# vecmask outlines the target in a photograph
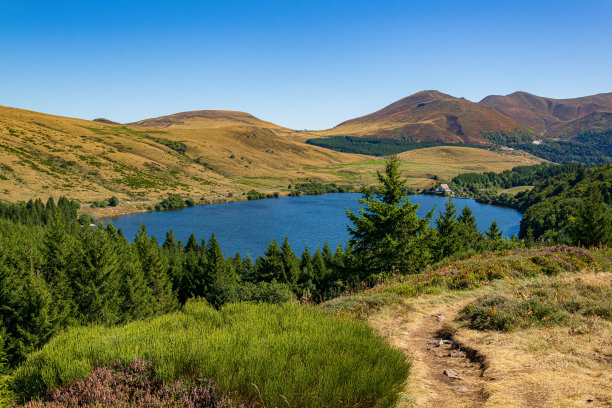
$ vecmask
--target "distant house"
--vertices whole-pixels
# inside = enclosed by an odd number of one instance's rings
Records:
[[[453,192],[449,187],[447,184],[441,184],[438,189],[439,193],[452,195],[453,193]]]

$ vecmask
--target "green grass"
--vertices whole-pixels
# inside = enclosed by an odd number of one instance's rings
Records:
[[[594,284],[586,283],[579,280],[569,281],[554,281],[544,278],[517,285],[513,293],[501,292],[486,295],[468,305],[460,312],[458,320],[465,323],[470,329],[481,330],[512,331],[531,327],[568,326],[576,327],[589,326],[588,321],[595,319],[601,319],[612,321],[612,287],[609,282],[602,284]]]
[[[202,302],[190,302],[183,310],[148,321],[137,322],[116,328],[92,327],[71,329],[55,338],[40,351],[32,354],[24,364],[16,370],[12,385],[21,399],[37,398],[48,390],[85,378],[96,364],[127,363],[137,358],[152,362],[159,377],[164,381],[212,378],[224,393],[236,392],[245,400],[262,402],[267,407],[289,406],[294,407],[388,407],[394,404],[408,374],[408,366],[402,353],[375,336],[367,325],[347,318],[334,317],[309,306],[296,305],[242,304],[229,305],[217,311]]]

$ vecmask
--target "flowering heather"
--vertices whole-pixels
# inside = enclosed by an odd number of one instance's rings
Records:
[[[135,358],[130,364],[124,365],[117,363],[109,367],[98,367],[86,378],[48,393],[41,401],[30,402],[20,407],[27,408],[59,408],[70,407],[97,408],[101,407],[124,408],[134,407],[145,408],[163,407],[168,408],[180,407],[191,408],[220,408],[247,407],[233,403],[231,399],[219,392],[211,380],[203,380],[192,383],[182,383],[178,381],[171,383],[166,383],[157,378],[151,363]]]

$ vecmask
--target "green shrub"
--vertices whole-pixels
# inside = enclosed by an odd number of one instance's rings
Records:
[[[195,204],[195,202],[193,198],[189,198],[185,200],[185,205],[189,207],[193,207]]]
[[[80,215],[78,219],[78,223],[83,226],[89,225],[94,223],[96,221],[95,220],[92,214],[88,213],[84,213]]]
[[[92,202],[91,207],[92,208],[105,208],[108,206],[108,202],[103,200],[98,200],[100,201],[96,201]]]
[[[108,206],[112,207],[116,207],[120,203],[119,199],[115,196],[112,196],[108,201]]]
[[[179,195],[169,194],[168,197],[155,206],[157,211],[165,210],[169,210],[180,209],[184,208],[187,204]],[[158,208],[159,205],[159,210]]]
[[[368,325],[348,319],[331,316],[312,307],[293,304],[276,305],[264,304],[230,304],[217,311],[203,302],[189,301],[183,310],[150,320],[131,323],[121,327],[107,328],[98,326],[73,328],[54,338],[40,351],[33,354],[16,371],[12,385],[22,400],[39,397],[47,391],[87,377],[96,363],[111,364],[118,361],[127,364],[135,358],[144,359],[154,364],[157,376],[164,381],[211,378],[223,393],[236,392],[247,400],[261,401],[265,406],[318,407],[342,406],[351,407],[392,407],[408,374],[408,367],[402,353],[375,336]]]

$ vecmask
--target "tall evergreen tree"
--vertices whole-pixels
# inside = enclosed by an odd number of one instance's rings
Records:
[[[133,243],[139,256],[147,282],[155,299],[155,313],[162,313],[174,310],[178,307],[178,302],[173,293],[171,283],[166,272],[166,268],[160,255],[160,249],[155,240],[149,239],[145,226],[142,225]]]
[[[300,262],[297,256],[293,251],[289,243],[288,237],[286,237],[281,247],[281,254],[284,271],[284,274],[286,278],[286,281],[295,291],[297,282],[300,272]]]
[[[206,299],[214,306],[218,308],[225,303],[237,299],[237,290],[236,286],[237,280],[237,276],[233,275],[227,265],[218,242],[214,234],[213,234],[208,244],[206,273],[205,284],[206,289],[205,294]]]
[[[316,289],[314,283],[315,278],[315,274],[313,262],[308,246],[306,246],[304,251],[302,254],[300,262],[300,274],[298,280],[298,289],[300,292],[300,296],[308,298],[312,295],[312,292]]]
[[[489,230],[486,233],[486,238],[490,241],[492,241],[501,240],[503,232],[499,230],[496,220],[494,220],[490,226]]]
[[[57,326],[64,327],[71,323],[76,316],[76,306],[73,296],[73,289],[71,283],[79,272],[79,263],[77,251],[78,245],[74,237],[66,232],[66,226],[58,219],[54,219],[47,231],[43,239],[43,260],[42,270],[43,276],[48,284],[53,297],[57,313]],[[55,208],[53,203],[52,208]]]
[[[351,237],[349,242],[353,247],[356,256],[359,260],[360,267],[365,273],[367,277],[374,274],[387,273],[397,267],[401,272],[408,273],[418,271],[428,264],[431,258],[432,232],[429,225],[433,213],[429,212],[425,218],[418,217],[417,213],[418,205],[413,205],[408,198],[405,188],[405,180],[400,177],[399,170],[399,159],[392,155],[386,163],[384,174],[378,173],[379,187],[373,192],[367,189],[359,201],[364,206],[357,215],[347,209],[347,214],[353,226],[348,228]]]
[[[113,324],[120,320],[120,312],[119,307],[121,303],[119,292],[119,286],[120,282],[118,256],[115,247],[112,242],[107,231],[106,232],[101,224],[94,230],[88,229],[81,234],[80,266],[79,273],[74,274],[72,281],[74,289],[74,299],[77,306],[80,319],[83,323],[93,323]]]
[[[458,225],[455,206],[453,200],[449,199],[445,205],[445,210],[436,220],[436,227],[438,232],[438,236],[436,248],[436,258],[439,260],[445,257],[450,256],[458,251],[460,247],[458,240]]]
[[[287,282],[281,251],[275,239],[270,244],[265,253],[264,259],[256,271],[256,280],[259,282],[279,282],[283,283]]]
[[[610,212],[606,207],[600,189],[596,186],[591,186],[589,190],[589,194],[587,198],[581,201],[581,205],[578,209],[577,214],[570,227],[570,236],[573,243],[577,245],[582,245],[586,247],[604,245],[612,245],[612,218]]]

